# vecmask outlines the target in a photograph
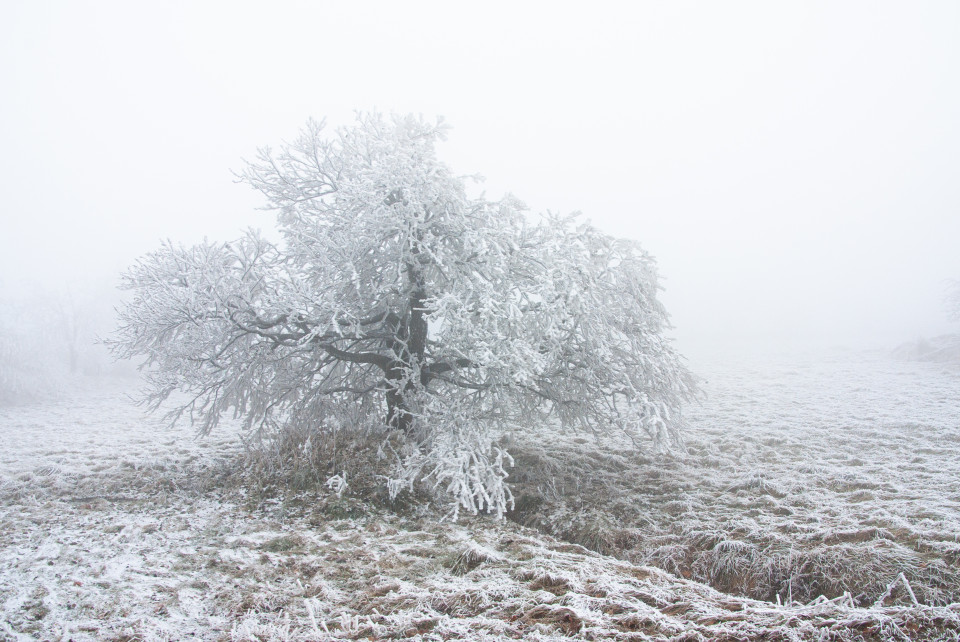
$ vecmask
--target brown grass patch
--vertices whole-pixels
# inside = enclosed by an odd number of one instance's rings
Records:
[[[575,612],[568,608],[545,605],[538,605],[526,611],[520,619],[521,623],[529,625],[534,624],[544,624],[556,627],[568,635],[573,635],[579,632],[584,624],[582,620]]]

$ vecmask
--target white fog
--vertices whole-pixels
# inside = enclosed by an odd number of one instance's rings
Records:
[[[0,639],[259,639],[614,639],[783,635],[785,639],[906,639],[958,635],[960,446],[960,5],[951,2],[513,3],[159,2],[9,2],[0,7],[0,587]],[[448,234],[436,272],[463,289],[437,293],[427,346],[401,353],[416,322],[375,350],[360,326],[392,315],[354,293],[317,305],[339,338],[303,321],[270,334],[300,303],[328,296],[304,266],[344,275],[348,268],[299,255],[278,231],[277,206],[301,216],[284,237],[315,242],[303,219],[354,210],[309,210],[310,184],[287,168],[241,179],[265,147],[281,157],[312,118],[327,124],[308,152],[350,168],[348,147],[323,146],[340,131],[381,143],[372,130],[393,132],[398,150],[453,173],[436,191],[478,219]],[[358,352],[342,362],[318,360],[306,390],[295,386],[297,349],[273,366],[229,347],[260,335],[274,354],[324,340],[322,355],[346,354],[341,316],[353,324]],[[160,248],[234,241],[251,229],[263,231],[262,264],[224,249],[221,265],[240,260],[245,270],[235,291],[215,262]],[[590,374],[565,388],[542,362],[583,365],[549,342],[569,316],[588,329]],[[251,315],[241,337],[171,329],[204,324],[189,308],[199,298],[224,318]],[[479,271],[512,285],[487,293],[480,277],[452,272],[458,243],[486,254]],[[571,228],[540,229],[540,215],[574,212],[598,230],[579,255]],[[210,287],[179,296],[149,284],[173,262]],[[604,252],[624,271],[611,282],[569,266]],[[582,313],[555,284],[524,291],[557,275],[583,285]],[[556,266],[534,277],[512,264],[516,247]],[[372,258],[350,266],[360,291],[385,273]],[[432,406],[395,374],[397,362],[417,373],[427,398],[450,397]],[[335,237],[361,254],[372,231],[359,224]],[[357,203],[378,192],[369,167],[355,174]],[[264,299],[243,280],[252,269],[280,293]],[[121,276],[151,251],[132,289],[121,295]],[[655,260],[656,291],[648,262],[612,239],[636,241]],[[502,303],[504,325],[468,324]],[[336,404],[311,400],[334,375]],[[271,434],[268,446],[243,446],[257,427]],[[196,401],[174,428],[162,414]],[[317,247],[336,250],[333,217]],[[577,399],[610,392],[613,410]],[[393,361],[381,374],[371,353],[383,348]],[[613,300],[606,288],[627,290],[642,303]],[[479,204],[481,194],[500,208],[503,224]],[[162,409],[133,405],[147,391]],[[450,127],[442,137],[429,127],[439,117]],[[364,558],[355,578],[343,560]],[[143,380],[135,364],[154,359]],[[616,407],[619,393],[640,409]]]
[[[230,175],[259,148],[293,137],[309,116],[346,124],[355,109],[444,116],[453,129],[440,155],[456,172],[483,174],[491,198],[510,190],[535,211],[580,211],[610,233],[639,240],[658,260],[666,288],[663,296],[680,340],[695,349],[728,339],[889,345],[949,330],[942,305],[947,279],[960,277],[958,159],[958,9],[950,3],[733,4],[673,3],[629,11],[491,7],[481,12],[429,4],[417,8],[387,4],[369,10],[300,2],[264,11],[254,5],[141,7],[124,3],[8,5],[2,23],[4,229],[1,273],[5,290],[33,280],[45,285],[116,282],[116,273],[163,240],[231,239],[247,226],[271,228],[271,214],[254,211],[263,201]]]

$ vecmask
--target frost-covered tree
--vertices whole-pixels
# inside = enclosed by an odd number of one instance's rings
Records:
[[[411,447],[404,452],[392,492],[417,479],[428,479],[448,490],[458,507],[503,513],[513,501],[505,480],[510,457],[498,444],[504,430],[520,430],[537,422],[650,438],[658,449],[677,443],[680,403],[692,393],[692,380],[664,333],[669,321],[660,302],[654,260],[635,243],[610,237],[573,217],[546,216],[537,224],[530,223],[515,198],[492,201],[467,196],[466,181],[436,159],[435,144],[445,138],[445,125],[411,117],[388,117],[360,114],[355,126],[327,135],[322,123],[309,123],[296,140],[275,152],[264,148],[238,177],[264,194],[277,216],[281,241],[273,243],[253,231],[234,242],[182,247],[169,244],[140,260],[124,277],[133,296],[123,310],[113,348],[120,356],[145,356],[152,403],[158,405],[178,390],[191,395],[174,416],[188,415],[208,432],[226,412],[237,412],[250,430],[308,429],[323,438],[348,421],[372,421],[404,434]]]

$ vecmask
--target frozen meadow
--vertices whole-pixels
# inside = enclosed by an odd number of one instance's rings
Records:
[[[660,462],[613,448],[591,448],[590,459],[571,460],[560,444],[531,454],[521,467],[555,471],[548,484],[542,476],[520,484],[520,496],[529,487],[532,507],[520,500],[520,521],[639,564],[651,564],[727,591],[774,602],[809,601],[824,595],[833,599],[847,593],[856,605],[873,604],[902,571],[921,603],[940,604],[960,602],[960,369],[954,364],[902,361],[885,354],[838,352],[830,355],[723,359],[693,365],[702,378],[709,398],[688,408],[687,456]]]
[[[686,455],[663,457],[633,452],[608,437],[598,443],[589,433],[550,437],[515,434],[508,445],[518,464],[511,479],[518,502],[509,522],[471,516],[454,523],[437,521],[442,512],[392,509],[353,497],[351,470],[346,471],[346,486],[294,492],[250,488],[232,475],[245,453],[237,428],[222,424],[209,438],[195,439],[189,425],[172,429],[131,402],[137,386],[121,380],[80,381],[54,403],[0,408],[0,640],[151,640],[506,639],[958,639],[960,623],[960,366],[900,360],[878,353],[837,352],[826,356],[735,358],[692,363],[708,395],[700,404],[687,405]]]

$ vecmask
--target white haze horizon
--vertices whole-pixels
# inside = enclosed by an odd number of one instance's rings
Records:
[[[330,126],[350,124],[355,109],[442,116],[452,128],[439,156],[458,173],[485,175],[484,190],[491,199],[512,192],[534,212],[580,212],[604,232],[637,240],[657,259],[679,349],[690,357],[729,349],[882,348],[959,329],[946,320],[942,302],[949,279],[960,279],[960,83],[960,6],[950,2],[644,3],[628,9],[601,2],[580,10],[545,4],[485,4],[482,10],[435,3],[177,3],[154,6],[116,2],[7,4],[0,12],[0,138],[5,152],[0,169],[0,299],[36,290],[112,291],[121,270],[166,239],[184,243],[236,238],[247,226],[270,230],[274,221],[259,195],[232,176],[258,149],[292,139],[308,118],[327,119]]]

